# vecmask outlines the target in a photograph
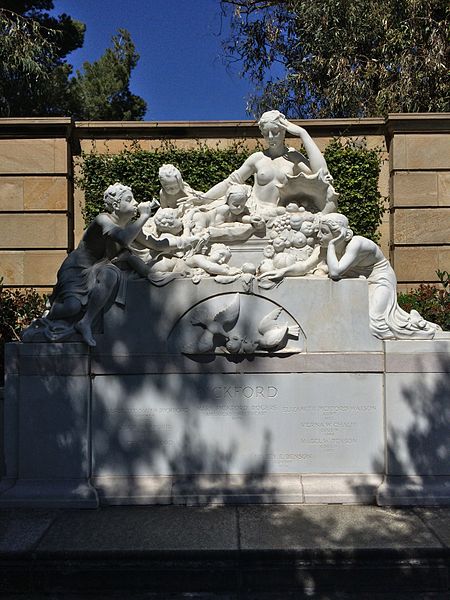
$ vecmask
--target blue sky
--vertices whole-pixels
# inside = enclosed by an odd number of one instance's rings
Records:
[[[202,120],[237,120],[249,118],[246,112],[246,99],[251,89],[250,84],[238,76],[239,66],[228,67],[224,64],[221,42],[227,35],[229,28],[229,18],[221,18],[220,0],[54,0],[56,14],[66,13],[87,24],[84,47],[68,56],[68,62],[78,69],[87,60],[91,62],[100,57],[111,42],[111,38],[121,27],[129,30],[141,59],[132,76],[131,91],[143,97],[148,105],[146,120],[170,120],[179,121]]]

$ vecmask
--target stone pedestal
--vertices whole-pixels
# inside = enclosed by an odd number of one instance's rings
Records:
[[[0,506],[59,506],[94,507],[98,505],[97,493],[90,483],[90,396],[89,353],[85,344],[77,343],[59,344],[8,344],[6,359],[5,414],[5,454],[6,470],[3,483],[7,489],[0,497]]]
[[[96,334],[97,348],[89,349],[82,342],[9,344],[5,404],[5,473],[0,501],[2,506],[95,506],[102,504],[194,504],[235,502],[310,503],[449,504],[448,416],[450,335],[426,342],[396,341],[383,343],[369,334],[367,280],[289,279],[273,290],[245,294],[239,281],[226,286],[207,279],[196,286],[189,280],[174,281],[160,290],[143,281],[128,282],[126,309],[115,305],[104,315],[102,333]],[[186,351],[204,330],[192,324],[192,311],[207,301],[227,305],[239,294],[241,311],[236,327],[247,332],[274,307],[281,307],[285,321],[295,324],[300,334],[279,351],[231,355],[219,347],[202,355]]]
[[[450,504],[450,438],[449,433],[450,411],[450,334],[439,334],[434,341],[394,341],[385,343],[386,361],[386,479],[377,496],[379,505],[433,505]]]

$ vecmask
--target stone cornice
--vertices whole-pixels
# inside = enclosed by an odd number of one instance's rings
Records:
[[[76,122],[75,132],[79,139],[102,138],[114,139],[121,138],[161,139],[230,138],[259,138],[260,134],[257,122],[253,120],[241,121],[186,121],[136,122],[108,122],[102,121]],[[306,120],[292,120],[297,124],[304,127],[315,136],[327,136],[384,135],[385,120],[378,118],[368,118],[366,119],[328,119]]]
[[[68,139],[71,137],[74,126],[74,122],[72,118],[68,117],[16,117],[12,118],[0,118],[0,138],[13,138],[17,139],[30,138],[43,138],[62,137]]]
[[[409,133],[446,133],[450,132],[450,113],[401,113],[389,114],[386,120],[385,134],[389,140],[394,134]]]
[[[260,134],[257,122],[253,120],[229,121],[221,120],[215,121],[95,121],[75,122],[69,117],[23,117],[19,118],[0,118],[0,138],[39,138],[54,137],[75,138],[75,142],[82,139],[198,139],[260,138]],[[292,120],[297,124],[306,128],[313,137],[356,136],[367,135],[385,135],[388,140],[395,134],[406,133],[450,133],[450,113],[394,113],[385,118]]]

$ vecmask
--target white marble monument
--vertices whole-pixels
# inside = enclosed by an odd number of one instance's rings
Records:
[[[105,190],[105,211],[89,225],[79,246],[61,265],[48,312],[23,332],[23,343],[8,345],[7,354],[5,473],[0,488],[0,506],[96,506],[100,503],[315,502],[375,502],[382,504],[450,504],[450,469],[448,436],[441,420],[449,402],[450,336],[412,310],[408,314],[397,305],[395,272],[376,244],[352,233],[346,217],[338,212],[337,197],[325,159],[308,133],[274,110],[261,116],[260,127],[268,148],[252,154],[236,172],[204,193],[191,189],[174,165],[163,165],[159,172],[162,189],[158,201],[138,205],[128,187],[116,183]],[[286,131],[300,138],[307,156],[285,144]]]

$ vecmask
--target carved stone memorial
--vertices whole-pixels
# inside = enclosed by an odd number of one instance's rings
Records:
[[[7,345],[5,412],[5,470],[0,489],[1,506],[97,506],[101,504],[210,503],[239,502],[430,504],[450,504],[450,467],[446,415],[450,395],[449,370],[450,335],[414,311],[407,313],[397,305],[395,273],[376,243],[353,233],[345,216],[339,213],[338,198],[325,159],[308,133],[275,110],[262,115],[259,125],[267,148],[250,156],[238,170],[206,192],[192,190],[174,165],[160,166],[160,201],[137,204],[130,188],[115,182],[104,192],[105,210],[88,226],[79,245],[61,265],[47,312],[22,333],[22,342]],[[285,144],[285,132],[299,137],[307,156]]]

